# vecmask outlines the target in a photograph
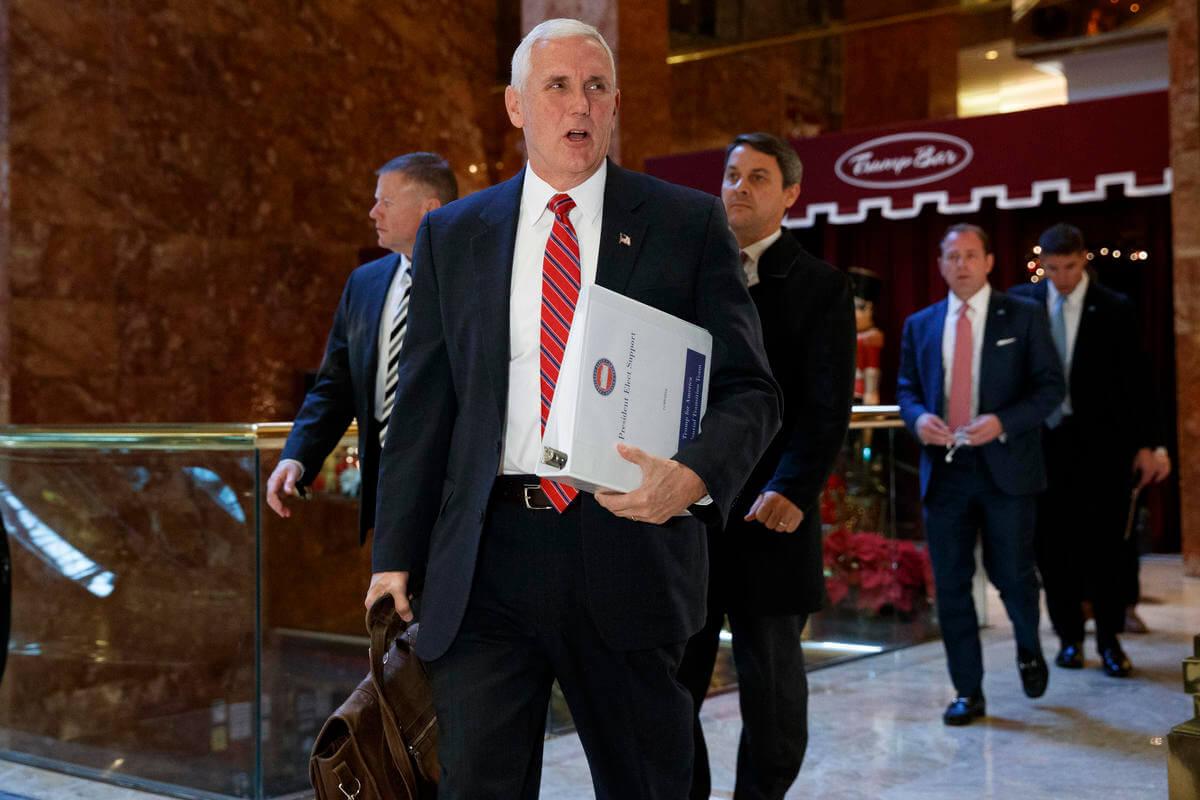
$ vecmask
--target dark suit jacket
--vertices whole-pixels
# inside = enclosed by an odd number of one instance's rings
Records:
[[[409,329],[403,349],[396,406],[410,412],[395,418],[382,457],[373,563],[374,571],[408,570],[414,587],[423,588],[418,654],[427,660],[441,656],[455,639],[469,596],[489,495],[499,470],[508,392],[510,277],[524,173],[431,213],[421,225],[416,243]],[[711,512],[723,518],[779,423],[779,395],[763,355],[759,322],[739,272],[735,246],[720,202],[712,197],[608,164],[596,283],[706,328],[714,338],[709,400],[700,435],[675,456],[701,477],[714,501]],[[604,640],[617,650],[640,649],[687,640],[704,622],[707,561],[705,525],[695,517],[679,517],[660,527],[616,518],[583,493],[580,497],[586,602]]]
[[[328,338],[326,352],[315,384],[306,396],[281,455],[302,462],[305,471],[299,485],[306,486],[317,476],[325,459],[344,434],[352,419],[357,419],[362,489],[360,500],[360,541],[364,541],[374,522],[379,453],[379,426],[375,418],[374,407],[378,354],[379,325],[388,291],[401,258],[398,254],[392,254],[356,268],[348,279]]]
[[[761,282],[749,290],[763,324],[764,342],[771,369],[782,390],[784,402],[783,425],[754,470],[734,506],[726,531],[716,538],[714,574],[717,589],[727,592],[727,608],[761,614],[796,614],[817,611],[825,600],[819,496],[845,440],[852,407],[856,340],[852,285],[847,275],[805,251],[787,230],[762,254],[757,267]],[[742,519],[758,495],[765,491],[778,491],[802,509],[806,517],[796,532],[790,534],[767,530],[760,522],[747,523]]]
[[[1126,490],[1134,455],[1139,448],[1163,445],[1165,437],[1156,421],[1154,402],[1155,392],[1139,350],[1140,338],[1133,305],[1125,296],[1101,285],[1092,274],[1086,291],[1068,379],[1074,422],[1082,427],[1089,442],[1095,445],[1094,451],[1078,454],[1081,466],[1090,465],[1116,471],[1117,478]],[[1009,294],[1029,299],[1046,309],[1048,289],[1044,282],[1013,287]]]
[[[981,448],[981,454],[998,489],[1012,495],[1032,494],[1045,489],[1046,479],[1041,446],[1041,427],[1045,419],[1062,400],[1066,390],[1060,361],[1053,343],[1045,308],[993,289],[988,309],[980,368],[978,414],[996,413],[1006,434]],[[898,384],[898,400],[902,419],[915,436],[917,419],[927,411],[946,419],[943,407],[943,381],[942,334],[949,301],[943,300],[911,315],[903,327],[901,360]],[[944,458],[945,447],[922,447],[920,473],[922,498],[927,494],[934,460]]]

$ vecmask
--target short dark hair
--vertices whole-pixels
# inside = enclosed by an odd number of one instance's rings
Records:
[[[744,145],[775,158],[782,174],[784,188],[799,184],[801,181],[803,169],[801,160],[792,146],[781,138],[764,132],[738,134],[727,147],[725,157],[726,166],[731,153],[736,147]]]
[[[376,174],[381,176],[388,173],[401,172],[407,177],[431,190],[444,206],[458,198],[458,188],[456,178],[447,161],[438,154],[427,152],[412,152],[393,158],[376,170]]]
[[[950,236],[966,233],[973,233],[979,237],[983,245],[985,255],[989,255],[993,252],[989,235],[979,226],[968,223],[957,223],[948,227],[939,243],[939,251],[943,247],[946,241]]]
[[[1041,248],[1041,255],[1067,255],[1085,251],[1085,243],[1081,230],[1075,226],[1059,222],[1046,230],[1040,235],[1038,244]]]

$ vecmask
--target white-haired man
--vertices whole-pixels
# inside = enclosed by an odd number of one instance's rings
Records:
[[[410,597],[420,594],[421,628],[416,651],[427,662],[438,714],[442,798],[535,798],[539,791],[544,722],[552,682],[560,683],[584,745],[598,798],[682,798],[689,788],[692,764],[691,697],[675,676],[686,639],[704,623],[706,535],[701,517],[722,518],[779,424],[779,393],[766,365],[757,316],[740,274],[736,248],[718,199],[621,169],[605,160],[619,103],[611,51],[596,29],[574,20],[550,20],[533,29],[517,48],[505,101],[511,122],[523,131],[529,162],[518,176],[426,217],[416,239],[410,331],[404,343],[396,405],[410,412],[393,418],[381,465],[372,579],[366,603],[390,593],[401,615],[411,619]],[[634,492],[586,494],[532,477],[541,454],[541,436],[581,287],[594,282],[707,328],[715,339],[703,433],[666,460],[623,446],[621,454],[642,468],[643,482]]]

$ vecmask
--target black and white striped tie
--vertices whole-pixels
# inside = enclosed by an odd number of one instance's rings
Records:
[[[407,285],[393,320],[388,340],[387,365],[384,400],[379,419],[381,425],[379,437],[381,447],[385,440],[398,382],[398,364],[401,348],[406,331],[409,303],[411,292],[411,279]]]

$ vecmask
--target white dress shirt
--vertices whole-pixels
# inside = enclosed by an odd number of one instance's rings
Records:
[[[555,215],[547,207],[550,199],[559,192],[543,180],[527,164],[522,190],[512,268],[510,299],[510,342],[509,379],[502,465],[502,474],[533,474],[541,456],[540,405],[540,331],[543,259]],[[576,204],[568,215],[579,240],[582,279],[581,287],[594,283],[597,269],[607,165],[605,160],[595,174],[583,183],[566,192]]]
[[[373,413],[377,416],[383,408],[385,403],[386,382],[388,361],[387,356],[389,349],[391,330],[396,314],[405,292],[412,283],[411,261],[401,253],[401,260],[392,279],[385,301],[380,320],[378,335],[378,359],[376,373]]]
[[[742,264],[747,280],[747,286],[751,288],[760,282],[758,271],[758,263],[763,253],[781,237],[783,229],[777,229],[769,236],[745,247],[741,251],[745,256]]]
[[[980,368],[988,307],[991,293],[990,283],[985,285],[965,302],[970,308],[969,318],[971,326],[973,347],[972,362],[970,416],[972,420],[978,415],[979,385]],[[948,298],[947,312],[943,330],[942,341],[943,373],[944,373],[942,415],[944,420],[949,412],[949,402],[953,368],[956,334],[956,327],[960,310],[964,303],[957,295],[951,292]]]
[[[1064,296],[1063,309],[1066,338],[1066,357],[1063,369],[1067,382],[1067,391],[1061,407],[1064,415],[1070,415],[1073,411],[1070,399],[1070,374],[1074,349],[1083,312],[1083,305],[1089,282],[1089,276],[1085,270],[1080,281],[1071,292]],[[1047,311],[1053,325],[1055,306],[1060,294],[1052,280],[1047,282]]]

